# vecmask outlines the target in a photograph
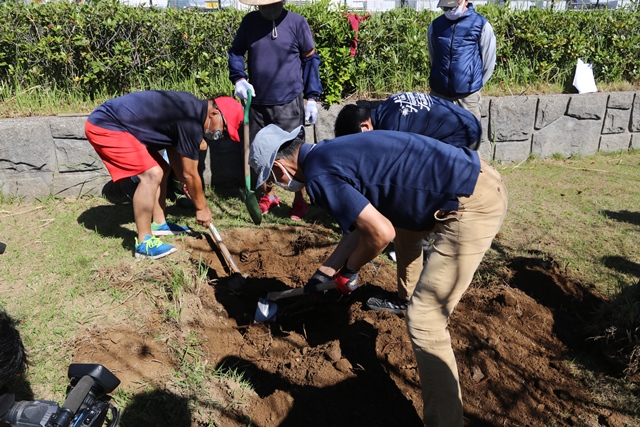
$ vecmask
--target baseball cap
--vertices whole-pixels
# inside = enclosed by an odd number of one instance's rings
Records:
[[[458,1],[456,0],[440,0],[437,5],[437,7],[441,8],[442,7],[449,7],[453,8],[457,7],[458,3]]]
[[[215,104],[222,114],[226,123],[227,130],[231,139],[236,142],[240,141],[238,130],[243,121],[244,112],[240,103],[232,97],[223,96],[214,99]]]
[[[278,151],[283,144],[296,138],[300,133],[303,128],[302,124],[290,132],[285,131],[274,124],[269,124],[258,132],[250,147],[249,164],[257,174],[257,183],[256,188],[258,188],[268,180],[272,168]]]

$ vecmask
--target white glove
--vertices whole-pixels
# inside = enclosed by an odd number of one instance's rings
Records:
[[[308,99],[306,104],[305,113],[305,119],[308,123],[312,125],[316,123],[318,117],[318,113],[317,104],[315,100],[311,99]]]
[[[254,98],[256,94],[253,86],[244,79],[236,81],[234,95],[241,99],[248,100],[248,91],[252,91],[252,95]]]

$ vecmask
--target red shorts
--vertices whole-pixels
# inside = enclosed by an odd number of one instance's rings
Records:
[[[136,138],[128,132],[108,130],[94,125],[87,121],[85,125],[85,133],[88,140],[104,163],[114,182],[137,175],[165,162],[160,153],[156,152],[151,152]]]

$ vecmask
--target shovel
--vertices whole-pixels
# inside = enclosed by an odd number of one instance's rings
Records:
[[[260,298],[258,304],[254,318],[255,322],[266,322],[275,321],[277,309],[277,304],[274,302],[280,299],[304,295],[304,288],[295,288],[289,290],[272,292],[268,293],[265,298]],[[332,280],[316,285],[316,291],[323,291],[335,289],[336,285],[334,281]]]
[[[214,225],[211,222],[209,225],[209,230],[222,254],[229,268],[232,272],[231,278],[229,282],[229,287],[233,290],[237,291],[241,289],[245,282],[245,280],[249,275],[242,275],[239,269],[233,259],[231,254],[223,242],[221,237]]]
[[[247,100],[244,106],[244,114],[243,129],[244,133],[243,137],[244,149],[244,163],[245,185],[242,195],[243,200],[254,223],[257,225],[261,224],[262,215],[255,192],[251,188],[251,181],[249,161],[250,143],[250,137],[249,118],[250,106],[252,98],[252,91],[248,91]]]

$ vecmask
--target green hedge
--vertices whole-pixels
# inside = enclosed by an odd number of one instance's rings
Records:
[[[169,9],[149,9],[125,6],[115,1],[103,1],[84,4],[65,2],[25,5],[17,3],[5,3],[0,9],[0,53],[0,80],[3,85],[22,87],[55,87],[60,90],[79,91],[91,94],[103,91],[110,93],[123,93],[146,86],[162,86],[166,80],[177,81],[194,77],[205,92],[210,85],[212,75],[227,67],[226,52],[243,13],[230,10],[223,13],[202,13]]]
[[[232,86],[227,77],[227,52],[244,12],[230,9],[207,13],[195,10],[153,9],[126,6],[111,0],[88,3],[60,2],[27,5],[17,2],[1,3],[0,12],[0,97],[14,96],[16,91],[31,88],[51,88],[92,97],[99,93],[122,94],[133,90],[178,87],[185,81],[194,82],[202,94],[230,93]],[[561,11],[543,10],[516,11],[489,5],[476,8],[493,24],[497,36],[498,62],[490,84],[503,86],[552,83],[566,84],[571,81],[577,58],[593,64],[596,80],[602,82],[640,82],[640,12],[623,10],[579,11]],[[428,90],[429,60],[426,38],[428,24],[440,13],[427,10],[417,11],[406,8],[373,14],[360,24],[357,55],[349,56],[349,47],[354,35],[345,16],[347,9],[337,9],[322,0],[312,5],[287,7],[304,15],[310,23],[322,61],[321,77],[325,90],[324,101],[332,103],[352,94],[376,96],[403,90]]]
[[[624,10],[555,11],[547,10],[511,11],[494,7],[480,9],[494,27],[496,33],[498,54],[496,71],[491,80],[505,84],[533,84],[541,82],[571,83],[578,58],[593,65],[595,79],[600,82],[610,83],[623,81],[635,84],[640,80],[640,12]]]

